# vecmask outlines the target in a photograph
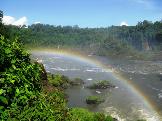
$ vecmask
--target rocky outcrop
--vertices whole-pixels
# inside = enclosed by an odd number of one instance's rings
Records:
[[[85,83],[84,82],[83,80],[79,78],[76,78],[72,80],[71,79],[69,83],[73,86],[81,85]]]
[[[110,83],[110,82],[106,80],[103,80],[99,81],[87,87],[87,88],[92,89],[104,89],[111,88],[115,88],[115,86]]]
[[[89,104],[99,104],[105,101],[106,100],[99,98],[101,97],[95,96],[89,96],[88,98],[87,96],[86,103]]]

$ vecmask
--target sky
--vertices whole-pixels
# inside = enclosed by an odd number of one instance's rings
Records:
[[[39,23],[55,25],[60,25],[65,26],[69,25],[74,26],[72,25],[77,25],[81,27],[92,27],[90,28],[99,27],[105,27],[113,25],[119,26],[117,25],[135,25],[140,21],[146,20],[153,21],[158,21],[162,20],[162,0],[1,0],[0,3],[0,10],[4,11],[4,15],[3,22],[6,24],[21,25],[23,24],[30,25],[34,23]]]

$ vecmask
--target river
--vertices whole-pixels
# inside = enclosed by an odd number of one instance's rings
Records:
[[[67,89],[65,93],[67,93],[68,97],[68,107],[81,107],[86,108],[92,111],[100,111],[106,113],[104,114],[109,114],[121,121],[135,121],[135,119],[146,119],[149,121],[158,121],[162,120],[159,115],[162,115],[162,61],[151,61],[127,60],[110,59],[103,57],[95,56],[91,55],[87,55],[87,57],[77,57],[77,55],[73,56],[69,55],[56,53],[39,51],[34,51],[36,52],[32,52],[32,58],[37,58],[42,61],[47,71],[54,74],[62,74],[67,76],[71,78],[80,78],[84,80],[85,84],[81,86],[75,86]],[[113,89],[99,90],[91,90],[86,88],[86,86],[93,83],[99,80],[111,80],[109,81],[117,87]],[[105,102],[99,105],[88,105],[85,103],[86,97],[91,95],[98,95],[104,98]],[[97,64],[92,60],[96,60],[102,64],[102,66]],[[91,58],[88,61],[83,58]]]

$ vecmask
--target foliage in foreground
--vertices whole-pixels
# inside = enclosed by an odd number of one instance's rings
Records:
[[[10,115],[9,117],[4,115],[3,115],[2,119],[5,120],[9,120],[13,119],[17,121],[22,120],[38,120],[45,121],[49,120],[56,121],[60,121],[65,119],[65,115],[67,111],[65,103],[63,96],[64,95],[60,92],[59,91],[49,94],[44,94],[42,93],[40,94],[38,99],[32,102],[32,105],[27,105],[20,110],[19,108],[12,108],[8,110],[5,110],[5,113],[12,114],[12,116]]]
[[[28,104],[33,100],[36,100],[38,95],[41,90],[40,75],[40,68],[38,64],[31,64],[30,61],[29,54],[25,51],[22,48],[17,39],[13,40],[13,41],[6,39],[2,36],[1,35],[0,42],[0,90],[0,112],[2,112],[6,109],[8,109],[12,107],[22,107]]]

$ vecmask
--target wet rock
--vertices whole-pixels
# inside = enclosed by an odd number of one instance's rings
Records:
[[[110,82],[106,80],[102,80],[100,81],[99,81],[89,86],[87,86],[87,88],[92,89],[104,89],[111,88],[115,88],[115,86],[110,83]]]
[[[89,104],[99,104],[105,101],[106,100],[99,98],[101,97],[95,96],[89,96],[88,98],[87,96],[86,103]]]
[[[76,78],[72,80],[71,79],[69,83],[73,86],[81,85],[85,83],[84,82],[83,80],[79,78]]]

